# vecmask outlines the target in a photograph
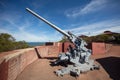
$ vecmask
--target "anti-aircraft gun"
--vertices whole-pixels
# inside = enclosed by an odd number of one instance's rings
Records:
[[[60,53],[58,57],[58,61],[57,59],[53,64],[55,65],[61,63],[59,62],[64,62],[68,61],[72,63],[72,65],[67,64],[66,63],[67,67],[65,67],[59,70],[55,71],[55,73],[59,76],[63,76],[65,74],[72,74],[76,76],[79,76],[80,74],[80,73],[96,69],[99,69],[99,66],[94,64],[94,60],[90,59],[91,51],[91,50],[86,48],[87,43],[82,39],[83,38],[78,37],[70,32],[66,32],[61,29],[55,25],[45,19],[39,15],[28,8],[26,8],[26,10],[41,20],[52,27],[53,28],[68,38],[70,41],[71,42],[76,46],[74,47],[73,47],[70,45],[68,49],[68,52],[64,53]]]

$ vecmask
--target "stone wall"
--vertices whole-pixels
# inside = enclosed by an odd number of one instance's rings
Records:
[[[0,80],[15,80],[18,75],[24,70],[24,68],[39,58],[38,55],[42,58],[48,57],[47,58],[53,57],[57,57],[59,53],[60,51],[61,53],[59,46],[61,45],[57,44],[56,45],[50,46],[38,46],[34,48],[20,49],[21,50],[7,52],[7,54],[6,53],[1,53],[0,58]],[[3,56],[2,54],[6,54],[6,55]]]
[[[7,62],[3,59],[4,60],[0,59],[0,80],[7,80],[8,76],[8,62]]]
[[[98,42],[100,43],[93,42],[92,45],[92,53],[93,55],[100,54],[104,54],[108,52],[112,46],[112,44],[102,43]]]
[[[59,50],[59,46],[40,46],[36,47],[38,51],[38,54],[42,57],[40,58],[45,58],[48,57],[46,58],[53,57],[57,57],[60,51]]]
[[[66,52],[69,45],[75,46],[74,45],[68,42],[64,43],[55,43],[51,46],[37,46],[34,48],[30,48],[17,50],[10,52],[12,51],[5,53],[1,53],[0,56],[0,80],[15,80],[18,75],[24,70],[24,68],[39,58],[46,58],[57,57],[59,53],[64,52]],[[105,53],[105,51],[109,49],[111,45],[103,43],[94,43],[93,42],[92,47],[93,54],[100,54]],[[3,54],[5,55],[2,55]]]
[[[15,79],[17,76],[18,75],[22,72],[24,68],[33,62],[38,58],[34,49],[35,48],[27,48],[29,49],[24,49],[18,50],[18,51],[14,53],[10,53],[7,55],[0,57],[0,80],[15,80]]]

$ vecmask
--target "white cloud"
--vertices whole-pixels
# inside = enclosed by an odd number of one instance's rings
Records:
[[[51,34],[46,31],[41,31],[38,33],[32,33],[28,31],[30,30],[26,29],[26,26],[29,27],[30,23],[26,23],[28,24],[24,24],[23,26],[19,27],[19,32],[17,32],[14,34],[12,35],[16,37],[16,39],[20,40],[24,40],[30,42],[40,42],[51,41],[55,41],[59,39],[57,38],[61,39],[57,36],[60,35],[56,33],[58,32],[53,32],[53,34],[49,35]]]
[[[28,31],[30,30],[25,29],[24,26],[20,26],[22,27],[18,28],[18,31],[13,31],[15,32],[8,30],[10,29],[6,30],[8,29],[0,29],[0,33],[8,33],[12,35],[17,41],[20,41],[24,40],[28,42],[40,42],[51,41],[55,41],[59,40],[61,36],[59,36],[61,35],[56,32],[52,32],[54,33],[50,35],[51,34],[45,34],[48,32],[40,32],[37,34],[29,32]],[[28,25],[23,24],[26,26]]]
[[[97,11],[105,7],[107,2],[107,0],[92,0],[91,2],[86,5],[82,8],[81,6],[67,10],[66,12],[65,10],[65,15],[68,17],[76,17],[80,15],[82,15],[93,12]]]
[[[95,11],[100,9],[105,5],[106,1],[107,0],[92,0],[91,2],[82,9],[81,10],[81,11],[78,15],[81,13],[82,14],[86,14],[90,12]],[[77,15],[77,14],[76,13],[76,15]]]
[[[14,36],[17,41],[24,40],[29,42],[48,41],[55,41],[60,40],[60,39],[62,35],[59,35],[61,34],[57,32],[49,33],[46,31],[41,31],[38,33],[37,34],[29,30],[29,28],[31,25],[31,23],[30,22],[26,20],[22,25],[21,23],[21,26],[16,25],[15,20],[11,20],[7,19],[6,21],[8,21],[10,23],[9,28],[5,29],[0,28],[0,32],[8,33]],[[109,20],[98,22],[85,25],[79,26],[79,24],[71,24],[72,27],[76,27],[76,28],[64,30],[67,31],[72,31],[74,34],[79,35],[83,34],[86,35],[90,36],[92,35],[96,35],[101,33],[106,30],[109,30],[115,32],[119,32],[120,34],[120,20],[112,19],[113,20]],[[8,29],[12,27],[12,26],[17,28],[17,30],[15,31],[11,31]]]
[[[102,33],[107,30],[110,30],[111,31],[120,33],[120,20],[105,20],[107,21],[103,21],[89,24],[81,26],[74,26],[78,28],[69,29],[65,31],[70,31],[77,35],[78,35],[82,34],[91,36],[92,35],[96,35]]]
[[[0,33],[9,33],[10,34],[18,41],[24,40],[28,42],[38,42],[42,41],[40,42],[49,41],[56,41],[60,39],[60,34],[56,33],[58,32],[54,32],[51,34],[52,33],[48,33],[48,31],[39,31],[39,33],[34,33],[34,29],[30,29],[30,27],[33,27],[33,24],[29,21],[27,20],[29,19],[24,19],[24,21],[21,22],[21,20],[19,19],[21,18],[12,18],[9,16],[3,16],[0,20],[0,21],[7,22],[8,25],[4,25],[0,24]],[[35,25],[39,26],[42,24],[39,23]],[[17,22],[20,22],[22,23],[17,24]],[[16,14],[15,17],[18,17]]]

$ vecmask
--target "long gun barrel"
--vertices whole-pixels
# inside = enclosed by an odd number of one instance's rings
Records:
[[[67,37],[70,37],[68,33],[62,30],[58,27],[50,22],[39,15],[33,11],[28,8],[26,8],[26,10],[41,20],[49,25],[53,28],[55,29]]]
[[[59,59],[54,62],[53,61],[53,65],[56,65],[62,62],[63,64],[64,62],[67,63],[65,62],[70,63],[68,62],[73,63],[73,65],[65,64],[69,66],[64,68],[63,68],[59,70],[55,71],[55,72],[58,76],[62,75],[61,76],[65,74],[71,74],[71,73],[75,76],[79,76],[81,72],[85,72],[90,70],[93,69],[91,70],[95,69],[99,69],[99,66],[98,66],[94,64],[94,60],[89,59],[91,54],[91,50],[86,48],[86,44],[87,45],[85,41],[81,38],[76,36],[70,32],[68,32],[68,33],[62,30],[58,27],[45,19],[33,11],[28,8],[26,8],[26,10],[41,20],[52,27],[53,28],[67,37],[68,37],[68,39],[75,45],[74,49],[72,46],[69,46],[68,51],[66,56],[64,53],[59,54],[58,58]],[[77,66],[74,66],[75,65]]]

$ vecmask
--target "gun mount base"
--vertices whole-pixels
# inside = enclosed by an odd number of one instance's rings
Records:
[[[56,70],[55,73],[57,76],[62,76],[66,74],[69,74],[76,77],[80,75],[82,73],[87,72],[91,70],[99,70],[100,66],[94,64],[94,60],[89,60],[89,62],[87,63],[76,65],[68,65],[68,66],[63,68],[59,70]]]

